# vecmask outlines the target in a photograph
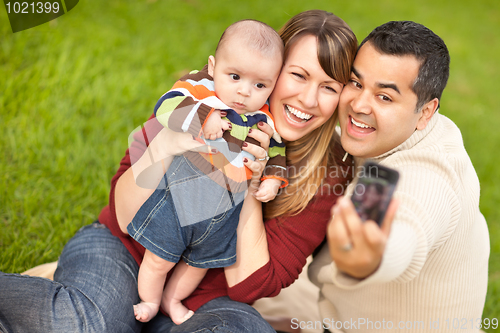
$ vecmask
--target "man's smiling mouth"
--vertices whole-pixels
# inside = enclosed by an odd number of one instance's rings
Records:
[[[355,121],[351,116],[351,123],[356,126],[362,128],[374,128],[363,123]]]

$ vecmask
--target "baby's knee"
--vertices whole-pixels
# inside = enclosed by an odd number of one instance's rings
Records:
[[[164,259],[146,250],[146,254],[145,254],[141,265],[141,269],[145,267],[150,270],[155,272],[158,274],[167,274],[172,268],[176,263],[171,262]]]

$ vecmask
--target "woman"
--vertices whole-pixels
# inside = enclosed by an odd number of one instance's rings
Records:
[[[332,175],[327,168],[337,166],[343,153],[334,136],[336,119],[335,111],[343,86],[350,78],[350,69],[357,47],[356,38],[348,26],[335,15],[321,11],[307,11],[293,17],[280,32],[285,45],[285,64],[269,101],[277,129],[287,144],[287,165],[292,166],[287,189],[262,210],[262,204],[249,194],[245,200],[238,229],[237,264],[225,269],[210,269],[198,289],[183,303],[196,314],[180,326],[175,326],[169,318],[160,314],[143,328],[147,332],[190,332],[205,329],[227,331],[275,332],[248,304],[261,297],[277,295],[282,288],[291,284],[297,277],[308,257],[324,238],[331,207],[341,193],[336,186],[345,182],[340,171]],[[0,326],[18,332],[29,331],[36,327],[41,331],[66,331],[93,330],[103,332],[137,332],[141,330],[140,323],[134,320],[132,305],[138,301],[137,288],[137,272],[144,250],[126,234],[126,227],[141,205],[157,186],[171,158],[163,158],[200,145],[196,141],[175,139],[180,135],[167,131],[153,119],[137,134],[112,181],[109,206],[105,207],[99,217],[99,222],[83,228],[66,246],[61,256],[53,281],[0,273]],[[263,123],[258,131],[252,131],[251,136],[261,143],[261,147],[249,145],[244,149],[258,158],[264,158],[269,141],[269,126]],[[254,173],[254,179],[259,180],[263,167],[257,160],[246,164]],[[4,297],[15,297],[16,302],[4,309]],[[134,174],[140,174],[138,184],[149,183],[151,190],[137,186]],[[152,164],[150,158],[163,163]]]

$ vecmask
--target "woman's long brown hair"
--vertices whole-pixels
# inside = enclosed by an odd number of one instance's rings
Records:
[[[339,144],[335,130],[338,118],[336,111],[333,116],[324,124],[310,133],[295,141],[286,143],[286,150],[287,166],[289,166],[289,185],[272,201],[265,205],[264,213],[265,219],[269,219],[280,216],[293,215],[300,213],[314,196],[325,178],[328,167],[334,164],[334,146]],[[291,46],[303,36],[312,35],[316,37],[318,42],[318,60],[322,68],[328,76],[344,84],[349,81],[351,68],[357,49],[357,41],[356,37],[350,28],[343,20],[331,13],[320,10],[310,10],[298,14],[288,21],[279,32],[285,46],[285,62]]]

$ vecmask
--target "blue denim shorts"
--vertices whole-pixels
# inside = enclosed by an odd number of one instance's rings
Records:
[[[157,188],[139,210],[127,229],[131,237],[157,256],[171,262],[177,262],[182,258],[189,265],[201,268],[225,267],[233,264],[236,260],[236,230],[245,193],[232,193],[215,182],[199,170],[185,156],[177,156],[173,161],[164,178],[165,183]]]

